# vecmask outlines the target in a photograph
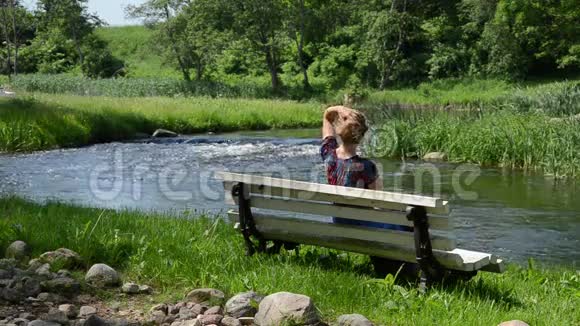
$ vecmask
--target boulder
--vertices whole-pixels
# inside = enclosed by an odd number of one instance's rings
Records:
[[[81,290],[81,286],[79,282],[72,278],[68,277],[59,277],[48,281],[43,282],[43,289],[47,292],[56,293],[66,295],[72,295],[79,294]]]
[[[178,137],[178,134],[172,131],[164,129],[157,129],[152,135],[152,137],[157,138],[169,138]]]
[[[50,321],[38,320],[33,320],[27,325],[30,326],[61,326],[61,324],[54,322]]]
[[[177,313],[173,313],[173,315],[175,315],[181,320],[187,320],[196,318],[198,314],[196,314],[190,309],[186,307],[181,307]],[[171,313],[173,311],[170,311],[170,315]]]
[[[51,267],[49,263],[44,263],[46,264],[43,264],[35,270],[35,273],[40,276],[47,277],[45,278],[49,278],[52,276]]]
[[[139,294],[140,292],[140,288],[137,284],[129,282],[130,283],[127,283],[123,284],[121,291],[124,293],[129,294]]]
[[[430,161],[446,161],[447,159],[447,154],[443,152],[431,152],[429,153],[428,153],[423,156],[423,160]]]
[[[253,317],[257,312],[257,307],[264,297],[252,291],[238,294],[234,296],[227,301],[225,305],[225,314],[236,318],[245,317]]]
[[[343,315],[339,316],[338,321],[337,319],[338,326],[373,326],[373,325],[367,318],[362,315],[358,314],[349,314],[347,315]]]
[[[513,320],[509,321],[506,321],[499,324],[498,326],[529,326],[528,324],[522,321],[518,320]]]
[[[218,314],[214,314],[210,315],[201,315],[197,318],[201,323],[203,325],[219,325],[221,322],[223,318],[223,316]]]
[[[201,289],[197,289],[192,291],[187,294],[186,299],[191,302],[198,304],[215,305],[222,305],[225,299],[225,296],[223,292],[219,290],[210,288],[205,288]]]
[[[286,324],[299,325],[306,325],[317,324],[320,320],[317,310],[309,297],[304,295],[296,294],[285,292],[279,292],[265,297],[261,302],[257,313],[255,317],[254,323],[259,326],[274,326]]]
[[[87,318],[79,325],[84,326],[111,326],[116,325],[119,323],[112,322],[104,319],[96,315],[92,315]]]
[[[197,319],[191,319],[193,320],[176,321],[171,324],[171,326],[202,326],[201,322]]]
[[[105,264],[95,264],[90,268],[85,277],[85,281],[89,284],[98,287],[107,287],[118,286],[120,283],[120,277],[117,271]]]
[[[36,297],[41,291],[41,286],[39,281],[33,278],[27,277],[12,280],[0,293],[2,298],[7,301],[15,303],[23,300],[29,297]]]
[[[59,305],[58,310],[62,311],[67,317],[67,318],[72,319],[76,318],[78,316],[79,312],[78,308],[75,305],[71,304],[61,304],[63,305]]]
[[[42,315],[40,319],[45,321],[54,322],[63,325],[67,325],[69,322],[69,320],[65,313],[56,308],[51,308],[48,313]]]
[[[39,260],[41,259],[33,259],[29,261],[28,266],[29,266],[28,270],[34,272],[39,268],[44,264]]]
[[[21,241],[16,241],[11,244],[8,247],[5,252],[5,257],[8,258],[12,258],[17,260],[20,261],[24,260],[28,258],[30,254],[30,248],[25,242]]]
[[[77,267],[83,262],[79,254],[69,249],[65,248],[60,248],[56,250],[44,253],[39,257],[39,261],[43,263],[48,263],[54,266],[58,266],[60,268],[65,268],[69,269]]]
[[[168,305],[166,304],[161,303],[154,306],[150,309],[150,313],[152,313],[156,311],[160,311],[163,312],[164,315],[167,315],[168,313]]]
[[[203,313],[209,315],[216,314],[223,315],[223,311],[221,307],[219,306],[214,306],[209,308]]]
[[[139,288],[139,293],[142,294],[151,294],[153,293],[153,289],[150,286],[146,285],[140,285]]]
[[[78,315],[79,317],[83,317],[85,318],[96,314],[97,313],[97,309],[95,307],[89,306],[82,306],[79,311]]]
[[[228,316],[225,316],[221,321],[221,325],[226,326],[242,326],[241,322],[236,318]]]

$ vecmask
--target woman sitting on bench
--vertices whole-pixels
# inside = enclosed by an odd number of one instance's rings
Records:
[[[357,148],[368,129],[365,116],[358,111],[342,106],[335,106],[325,109],[323,120],[321,155],[325,165],[328,184],[333,185],[378,190],[383,190],[383,184],[375,163],[368,159],[358,156]],[[371,261],[375,268],[375,272],[381,276],[401,272],[406,276],[416,275],[419,267],[415,264],[409,264],[399,261],[371,256]],[[333,223],[344,224],[411,232],[413,228],[405,226],[368,221],[363,221],[344,218],[333,217]]]

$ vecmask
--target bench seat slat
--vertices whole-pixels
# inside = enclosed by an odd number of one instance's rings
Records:
[[[252,196],[250,200],[251,207],[264,209],[286,211],[297,213],[347,218],[364,221],[368,221],[408,226],[413,226],[413,223],[407,219],[405,212],[388,210],[390,211],[369,208],[340,206],[329,203],[313,202],[279,199],[268,197]],[[434,229],[449,230],[449,218],[433,216],[429,218],[429,226]]]
[[[403,210],[409,205],[422,206],[426,208],[429,213],[440,214],[444,215],[449,213],[449,209],[448,202],[439,198],[408,194],[338,186],[292,180],[273,178],[256,175],[248,175],[224,172],[218,172],[216,175],[217,178],[226,182],[243,182],[252,186],[250,191],[268,196],[272,196],[289,197],[298,199],[318,201],[324,201],[362,206],[375,207],[388,209]]]
[[[253,213],[254,220],[258,231],[265,236],[285,233],[289,236],[296,234],[307,234],[313,237],[321,236],[338,237],[377,242],[390,244],[396,246],[401,246],[414,248],[414,236],[412,232],[408,232],[400,231],[339,224],[318,221],[290,218],[267,214]],[[431,235],[432,246],[434,249],[447,250],[451,250],[455,249],[455,240],[451,238],[438,235]]]
[[[357,239],[347,238],[343,235],[339,236],[317,235],[313,235],[309,230],[305,230],[270,228],[261,228],[258,226],[259,231],[268,239],[295,242],[308,245],[315,245],[329,248],[354,252],[415,263],[416,261],[414,246],[399,246],[388,243]],[[490,272],[501,273],[505,269],[503,261],[490,254],[460,249],[446,250],[441,250],[433,249],[434,258],[443,266],[449,269],[463,271],[469,271],[482,270]],[[232,219],[238,219],[238,213],[230,210],[229,214]]]
[[[251,194],[256,194],[265,197],[277,197],[287,199],[292,199],[306,201],[325,202],[367,207],[373,207],[397,211],[404,212],[408,205],[396,203],[385,202],[360,198],[350,198],[320,193],[287,189],[277,188],[254,184],[249,186]],[[225,203],[232,205],[237,204],[231,193],[231,189],[236,182],[224,182],[225,196]],[[426,208],[428,213],[433,214],[445,215],[449,214],[448,206],[441,208]],[[439,228],[443,228],[444,224],[449,222],[440,221]]]

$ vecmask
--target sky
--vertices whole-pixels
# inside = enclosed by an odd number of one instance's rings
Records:
[[[147,0],[89,0],[89,13],[96,13],[99,17],[112,26],[129,25],[134,25],[139,23],[139,21],[135,20],[126,19],[124,8],[130,4],[140,4],[145,2]],[[36,0],[22,0],[22,3],[29,8],[34,8],[36,5]]]

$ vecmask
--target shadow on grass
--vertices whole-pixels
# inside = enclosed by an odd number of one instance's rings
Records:
[[[308,247],[298,254],[290,250],[282,256],[285,262],[307,267],[316,266],[326,271],[353,273],[360,276],[376,279],[377,283],[391,283],[409,290],[419,290],[419,277],[414,264],[406,263],[397,276],[393,277],[382,271],[376,271],[371,261],[364,255],[342,253],[340,254],[333,250],[313,247]],[[464,280],[456,278],[447,278],[430,286],[429,291],[433,291],[459,295],[471,299],[486,301],[492,301],[497,305],[507,309],[522,307],[523,303],[516,298],[512,288],[502,288],[492,282],[487,281],[482,278],[480,272],[480,276],[476,276],[470,280]],[[396,268],[402,266],[396,264]]]

